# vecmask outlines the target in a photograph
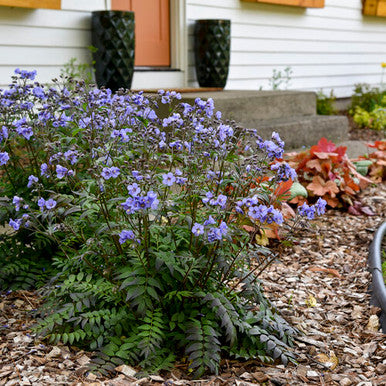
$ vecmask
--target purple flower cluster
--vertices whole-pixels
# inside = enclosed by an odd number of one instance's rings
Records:
[[[173,113],[172,115],[168,117],[163,119],[162,124],[163,127],[167,127],[173,125],[173,124],[177,126],[177,127],[181,127],[184,123],[184,121],[179,113]]]
[[[25,139],[29,140],[32,136],[34,134],[32,128],[27,123],[27,121],[25,117],[22,118],[13,122],[13,126],[15,127],[18,134],[23,136]]]
[[[17,196],[14,196],[13,199],[12,203],[14,204],[16,212],[17,211],[19,211],[21,207],[23,199]]]
[[[67,169],[67,168],[60,165],[56,165],[56,168],[57,178],[62,179],[66,176],[74,176],[75,172],[72,170]]]
[[[0,152],[0,165],[4,165],[8,162],[10,158],[7,152]]]
[[[120,233],[119,238],[119,242],[121,245],[125,243],[125,242],[129,240],[133,240],[135,239],[135,235],[133,231],[131,230],[124,230]]]
[[[138,195],[127,198],[125,202],[120,204],[127,214],[132,214],[138,211],[150,209],[155,210],[158,208],[159,201],[157,197],[157,193],[149,190],[145,196],[140,196]]]
[[[273,159],[281,159],[283,155],[284,151],[284,143],[280,138],[279,134],[273,131],[272,136],[272,140],[268,140],[264,141],[260,136],[256,141],[256,143],[259,149],[267,153],[268,158]]]
[[[47,176],[49,176],[48,169],[48,165],[45,163],[43,163],[40,167],[41,172],[41,176],[49,177]]]
[[[41,198],[39,198],[38,203],[38,205],[42,213],[44,211],[44,207],[48,209],[49,210],[53,209],[56,207],[57,203],[54,199],[51,198],[46,201],[45,199]]]
[[[25,70],[21,70],[18,68],[16,68],[14,72],[15,74],[19,75],[21,79],[27,79],[34,80],[36,76],[37,72],[36,70],[29,71]]]
[[[279,225],[283,223],[283,217],[280,211],[279,211],[272,206],[272,205],[268,207],[264,205],[260,204],[261,205],[251,206],[249,207],[248,214],[253,220],[257,220],[261,223],[265,223],[265,222],[269,224],[274,223],[279,224]]]
[[[71,163],[71,165],[74,165],[78,160],[78,155],[77,151],[72,150],[68,150],[63,154],[65,159]]]
[[[208,204],[214,206],[218,205],[219,206],[223,209],[225,208],[227,201],[227,196],[220,194],[215,199],[213,193],[209,192],[207,192],[206,195],[206,197],[202,199],[202,201],[204,204]]]
[[[107,180],[111,178],[116,178],[118,177],[120,173],[120,169],[117,167],[106,167],[102,169],[101,176],[106,180]]]
[[[30,188],[36,183],[40,180],[39,179],[33,175],[30,175],[28,178],[28,182],[27,187]]]
[[[169,172],[162,175],[163,181],[162,180],[163,185],[170,187],[173,186],[176,181],[176,177],[172,174],[174,173]]]
[[[22,223],[22,220],[21,219],[17,219],[15,220],[11,219],[9,220],[9,224],[15,231],[19,230]]]
[[[317,202],[313,205],[310,206],[306,203],[298,207],[298,214],[303,217],[307,217],[307,219],[311,220],[315,218],[315,214],[317,215],[321,215],[325,213],[326,207],[327,204],[325,200],[319,198]]]
[[[170,103],[173,98],[180,100],[181,98],[181,94],[176,92],[177,91],[165,91],[161,89],[162,90],[158,90],[158,93],[161,97],[161,103],[165,104]]]
[[[275,176],[276,177],[272,178],[278,182],[284,181],[288,181],[290,179],[295,180],[297,176],[297,174],[295,170],[291,167],[290,167],[288,163],[284,162],[282,163],[276,163],[271,166],[271,170],[275,172]]]
[[[207,239],[209,243],[212,243],[216,241],[221,241],[223,237],[227,235],[229,229],[226,223],[222,221],[219,227],[211,227],[206,231],[207,235]],[[204,222],[204,224],[197,223],[197,222],[193,225],[192,229],[192,233],[197,237],[203,235],[205,232],[205,227],[215,224],[215,220],[210,216],[209,215],[209,219]]]

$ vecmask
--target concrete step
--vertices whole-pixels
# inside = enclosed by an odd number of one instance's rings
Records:
[[[283,91],[279,90],[275,91],[263,91],[231,90],[229,91],[195,92],[182,93],[182,102],[184,102],[192,104],[197,97],[205,100],[211,97],[214,101],[216,110],[221,111],[224,118],[234,120],[245,127],[250,127],[250,122],[254,122],[260,120],[265,120],[290,117],[294,116],[311,115],[316,114],[316,95],[314,92],[292,91]]]
[[[348,132],[349,126],[348,119],[344,116],[322,116],[314,115],[312,116],[301,116],[284,118],[258,122],[253,126],[246,127],[256,128],[259,135],[265,139],[269,139],[273,131],[278,132],[280,136],[285,142],[285,151],[292,149],[297,149],[314,145],[323,137],[336,143],[348,140]]]

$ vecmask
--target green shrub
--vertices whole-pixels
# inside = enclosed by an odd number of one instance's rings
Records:
[[[335,110],[334,104],[336,100],[336,98],[334,95],[333,90],[331,90],[330,95],[331,96],[325,95],[321,89],[317,94],[317,114],[320,115],[333,115],[337,113],[336,108]]]
[[[384,98],[386,95],[386,90],[381,91],[378,87],[372,87],[367,84],[355,84],[354,94],[352,96],[351,106],[349,111],[351,115],[354,115],[358,106],[363,110],[370,112],[380,106],[382,107],[386,107]]]
[[[275,223],[280,226],[284,221],[280,206],[285,194],[278,193],[277,187],[296,175],[287,163],[272,163],[282,157],[284,144],[276,133],[266,142],[253,130],[236,131],[232,126],[221,121],[221,114],[214,112],[213,100],[196,100],[194,105],[178,104],[166,119],[158,117],[158,105],[170,106],[181,97],[177,93],[160,91],[155,99],[143,95],[85,88],[82,82],[70,89],[63,87],[47,89],[32,81],[36,73],[18,70],[19,77],[10,89],[1,93],[2,118],[1,167],[5,174],[4,193],[8,195],[8,223],[15,231],[10,237],[21,237],[22,232],[36,238],[27,243],[33,248],[38,238],[56,246],[50,269],[56,272],[42,291],[45,301],[36,330],[51,342],[67,343],[100,352],[94,363],[104,373],[122,362],[138,365],[145,371],[156,371],[170,367],[176,359],[186,357],[195,376],[199,376],[205,371],[218,372],[221,355],[228,355],[248,359],[295,361],[290,348],[296,330],[283,319],[263,294],[258,276],[275,258],[270,250],[253,243],[254,236]],[[321,201],[314,207],[304,207],[301,214],[308,218],[324,212],[325,203]],[[10,166],[20,164],[24,168],[15,176]],[[17,262],[23,252],[22,245],[12,258]],[[243,225],[253,228],[252,234],[245,231]]]
[[[356,124],[361,127],[368,128],[376,130],[386,130],[386,107],[382,107],[377,105],[373,110],[369,112],[358,106],[356,107],[354,112],[353,119]],[[385,99],[386,101],[386,96]]]

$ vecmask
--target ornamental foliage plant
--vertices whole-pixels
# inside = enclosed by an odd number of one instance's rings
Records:
[[[354,122],[360,127],[373,129],[376,130],[386,130],[386,90],[381,90],[380,88],[372,87],[366,84],[357,84],[352,99],[351,107],[349,112],[353,117]]]
[[[347,148],[344,146],[337,146],[323,137],[318,143],[307,150],[300,153],[289,153],[285,157],[289,164],[295,169],[298,176],[298,181],[307,189],[308,195],[308,202],[312,202],[320,198],[324,199],[330,207],[346,208],[350,209],[356,201],[356,197],[360,190],[372,181],[360,174],[352,161],[350,161],[346,153]],[[297,197],[290,202],[303,202],[307,199]],[[367,208],[362,208],[365,212]]]
[[[297,331],[284,320],[263,293],[258,276],[275,257],[268,249],[252,243],[251,234],[242,228],[246,220],[259,232],[266,225],[284,223],[280,207],[284,192],[277,187],[296,175],[287,163],[273,164],[274,159],[282,157],[284,144],[275,132],[270,140],[262,140],[254,130],[236,130],[215,112],[213,102],[197,99],[193,105],[182,103],[171,108],[180,97],[178,93],[160,91],[155,98],[139,93],[88,88],[83,83],[47,88],[34,81],[35,72],[18,71],[10,90],[2,90],[0,95],[2,138],[0,156],[2,179],[2,195],[6,196],[3,217],[13,229],[8,238],[16,241],[18,248],[0,257],[2,267],[25,258],[24,249],[35,249],[48,264],[56,272],[41,290],[45,300],[36,329],[41,336],[55,343],[59,341],[99,352],[94,364],[104,373],[123,363],[138,365],[144,372],[170,368],[175,361],[185,358],[195,377],[208,370],[217,373],[221,356],[282,362],[295,361],[290,346]],[[305,207],[299,212],[307,217],[324,212],[325,202],[319,201],[315,207]],[[169,116],[162,118],[158,115],[160,105],[170,106]],[[41,251],[39,241],[51,248],[51,253]]]

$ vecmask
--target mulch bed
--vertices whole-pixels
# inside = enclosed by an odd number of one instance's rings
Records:
[[[356,140],[368,142],[372,142],[380,140],[384,140],[386,138],[385,133],[385,131],[376,130],[360,128],[353,120],[352,116],[351,116],[346,112],[342,112],[342,115],[348,116],[347,117],[349,121],[349,139],[352,140]]]

